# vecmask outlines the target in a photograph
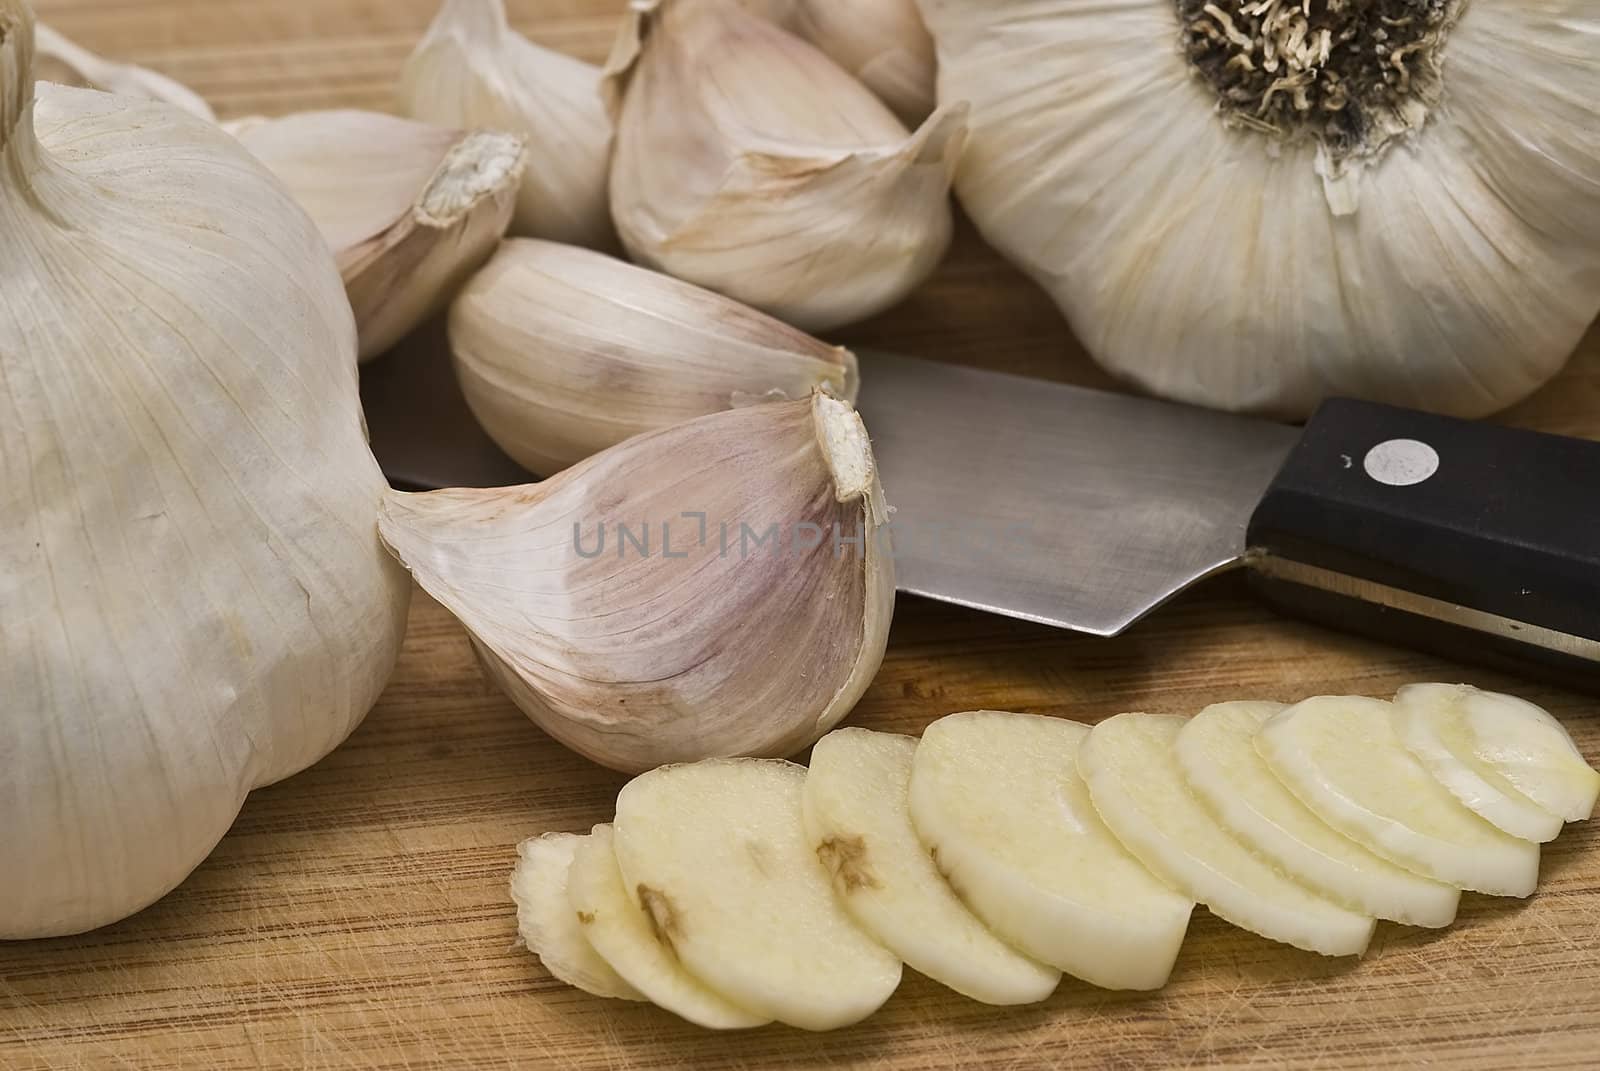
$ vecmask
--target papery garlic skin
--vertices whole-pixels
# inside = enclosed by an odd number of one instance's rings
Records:
[[[501,449],[529,471],[548,476],[631,437],[750,402],[806,398],[818,387],[853,404],[858,384],[856,357],[730,299],[596,252],[550,242],[516,238],[503,243],[488,265],[472,279],[451,307],[449,334],[457,375],[472,412]]]
[[[934,111],[937,64],[933,42],[924,25],[914,0],[793,0],[784,22],[788,29],[811,42],[875,93],[907,124],[919,124]]]
[[[952,224],[947,190],[966,135],[965,105],[943,107],[910,135],[885,105],[816,48],[729,0],[642,0],[635,4],[607,66],[607,90],[619,126],[611,182],[611,213],[632,259],[744,302],[805,330],[821,331],[866,318],[898,302],[933,272],[949,244]]]
[[[1218,114],[1218,95],[1184,58],[1173,0],[1009,0],[920,0],[939,48],[941,98],[972,101],[974,133],[957,180],[959,197],[986,237],[1051,292],[1092,354],[1112,371],[1159,395],[1221,408],[1303,418],[1323,397],[1345,394],[1464,416],[1484,415],[1522,398],[1557,373],[1600,308],[1600,15],[1580,0],[1475,0],[1463,6],[1441,47],[1442,105],[1430,109],[1421,97],[1389,137],[1340,161],[1313,139],[1278,140]]]
[[[31,12],[16,0],[0,0],[0,348],[0,700],[0,939],[74,934],[125,917],[171,890],[207,855],[232,822],[247,792],[310,766],[346,737],[376,700],[397,657],[410,591],[405,575],[383,552],[373,522],[385,483],[365,443],[358,398],[351,313],[323,238],[275,180],[222,130],[169,106],[42,83],[32,102]]]
[[[411,117],[444,126],[501,130],[524,137],[533,162],[522,175],[511,233],[597,248],[612,248],[616,244],[606,192],[614,133],[601,93],[600,68],[535,44],[509,28],[502,0],[446,0],[401,73],[400,92],[401,109]]]
[[[39,80],[94,89],[119,95],[164,102],[207,120],[215,120],[213,109],[201,96],[180,83],[158,72],[134,65],[109,61],[87,50],[45,24],[40,23],[35,26],[35,78]]]
[[[428,317],[442,309],[478,267],[488,259],[510,222],[526,159],[521,138],[499,132],[454,130],[373,112],[343,110],[300,113],[276,119],[247,118],[229,126],[230,131],[283,181],[319,227],[332,247],[356,316],[361,361],[381,355]]]
[[[379,522],[383,538],[423,587],[466,626],[492,679],[544,730],[568,747],[610,768],[631,772],[710,756],[787,755],[807,747],[851,711],[881,664],[895,595],[885,507],[861,421],[846,403],[819,394],[810,399],[737,408],[626,441],[537,486],[390,495]]]

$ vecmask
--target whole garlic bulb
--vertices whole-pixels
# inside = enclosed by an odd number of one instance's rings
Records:
[[[204,99],[184,85],[158,72],[134,65],[107,60],[82,47],[45,24],[35,25],[35,76],[38,80],[95,89],[120,95],[165,102],[208,120],[215,120],[214,112]]]
[[[383,353],[449,301],[471,274],[488,259],[510,222],[525,160],[521,139],[499,132],[453,130],[373,112],[343,110],[301,113],[276,119],[252,119],[224,125],[289,188],[331,245],[356,316],[361,360]]]
[[[612,154],[613,126],[601,93],[601,69],[531,42],[508,26],[503,0],[444,0],[440,11],[404,67],[400,85],[401,108],[413,118],[449,127],[501,130],[524,137],[533,163],[522,176],[511,233],[600,248],[615,246],[607,199],[607,177]]]
[[[751,401],[806,398],[818,387],[854,403],[857,386],[856,357],[720,295],[595,252],[548,241],[508,239],[451,306],[449,335],[457,376],[474,415],[500,448],[529,471],[548,476],[628,438]]]
[[[1558,371],[1600,306],[1600,12],[1586,0],[1338,0],[1307,6],[1285,0],[1118,0],[1110,4],[1068,0],[920,0],[940,54],[940,95],[972,102],[974,133],[956,184],[963,203],[986,237],[1050,290],[1091,352],[1107,367],[1156,393],[1204,405],[1299,417],[1330,394],[1352,395],[1466,416],[1488,413],[1522,398]]]
[[[252,788],[279,780],[315,762],[351,733],[381,692],[398,653],[411,588],[380,545],[374,521],[385,484],[363,438],[351,313],[324,239],[276,181],[225,132],[168,105],[41,83],[33,100],[31,11],[18,0],[0,0],[0,371],[0,723],[0,939],[66,935],[127,917],[173,888],[213,849]]]
[[[608,91],[619,128],[610,185],[613,219],[633,260],[724,294],[809,331],[822,331],[868,317],[899,301],[933,272],[949,243],[952,225],[948,188],[966,132],[966,108],[961,103],[941,109],[910,135],[883,103],[814,47],[730,0],[637,0],[607,65]]]
[[[379,522],[383,538],[427,591],[462,621],[495,682],[548,734],[594,761],[625,772],[712,756],[786,755],[807,747],[849,712],[875,675],[884,653],[895,591],[884,525],[887,517],[866,434],[850,405],[820,393],[811,398],[734,409],[633,438],[535,486],[390,495]]]
[[[791,31],[808,40],[879,96],[904,121],[915,125],[923,121],[935,108],[936,57],[933,42],[923,23],[915,0],[793,0],[783,22]]]

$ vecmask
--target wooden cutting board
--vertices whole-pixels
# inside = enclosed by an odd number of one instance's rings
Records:
[[[517,840],[546,830],[582,830],[609,817],[622,778],[572,756],[546,738],[482,680],[462,632],[442,609],[419,595],[403,658],[385,698],[348,745],[308,773],[254,795],[219,850],[179,890],[138,917],[81,938],[0,945],[0,1068],[689,1068],[850,1065],[898,1071],[932,1067],[1376,1066],[1593,1067],[1600,1063],[1600,831],[1576,826],[1546,851],[1541,891],[1528,903],[1469,896],[1453,929],[1425,934],[1385,924],[1362,962],[1330,961],[1255,939],[1199,911],[1170,986],[1156,995],[1115,995],[1068,981],[1048,1003],[1010,1012],[981,1007],[916,976],[868,1023],[821,1037],[777,1026],[735,1036],[704,1033],[650,1007],[596,1000],[554,982],[516,942],[506,880]],[[1386,695],[1409,680],[1464,680],[1528,694],[1563,718],[1591,759],[1600,759],[1600,725],[1594,701],[1274,618],[1224,578],[1184,598],[1119,640],[1093,640],[907,600],[897,614],[889,658],[854,723],[910,733],[944,713],[987,706],[1094,720],[1128,709],[1191,713],[1212,700],[1351,692]],[[228,115],[334,106],[385,107],[397,69],[432,11],[429,0],[57,0],[40,5],[56,26],[94,49],[156,66],[196,87]],[[1103,386],[1045,298],[966,233],[938,279],[903,307],[841,339]],[[1520,424],[1600,438],[1600,331],[1562,379],[1508,416]],[[527,0],[511,5],[513,19],[537,39],[593,59],[604,54],[622,0]]]

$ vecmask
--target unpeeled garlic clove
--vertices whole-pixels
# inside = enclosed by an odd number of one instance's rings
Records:
[[[818,387],[853,403],[858,382],[855,357],[728,298],[596,252],[539,240],[513,239],[503,243],[488,265],[470,281],[451,308],[449,335],[457,374],[467,400],[482,426],[507,454],[531,471],[547,476],[628,438],[751,401],[806,398]]]
[[[276,119],[247,119],[224,125],[287,186],[318,226],[333,249],[356,317],[363,361],[384,352],[427,317],[440,310],[493,251],[510,219],[525,156],[520,138],[505,133],[448,129],[377,113],[343,110],[301,113]]]
[[[810,331],[824,330],[865,318],[897,302],[931,273],[951,240],[949,185],[966,133],[966,105],[942,108],[912,135],[872,93],[810,44],[729,0],[637,0],[606,68],[608,97],[619,124],[611,182],[611,209],[623,242],[635,260],[735,298]]]
[[[118,95],[167,103],[207,120],[215,120],[214,112],[203,98],[177,81],[148,68],[107,60],[84,48],[43,23],[35,26],[35,75],[39,80],[98,90]]]
[[[513,234],[610,249],[616,245],[607,199],[607,177],[611,159],[613,127],[602,98],[600,68],[535,44],[509,28],[502,0],[444,0],[443,6],[403,69],[400,86],[401,109],[414,118],[447,126],[506,130],[523,137],[538,163],[523,175],[511,230]]]
[[[914,125],[923,121],[934,111],[937,67],[934,45],[913,0],[792,0],[783,22],[791,31],[808,40],[879,96],[903,120]]]
[[[629,440],[537,486],[391,495],[380,513],[381,536],[425,589],[467,628],[491,677],[531,719],[562,743],[606,766],[629,772],[711,756],[788,755],[813,743],[852,709],[881,664],[893,605],[894,578],[884,525],[887,516],[866,433],[850,405],[819,393],[808,399],[733,409]]]

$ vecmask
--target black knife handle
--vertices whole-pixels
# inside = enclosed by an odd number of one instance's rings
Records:
[[[1457,659],[1550,678],[1589,690],[1600,689],[1600,443],[1443,417],[1366,402],[1331,400],[1319,408],[1252,517],[1246,538],[1253,586],[1270,602],[1286,611]]]

